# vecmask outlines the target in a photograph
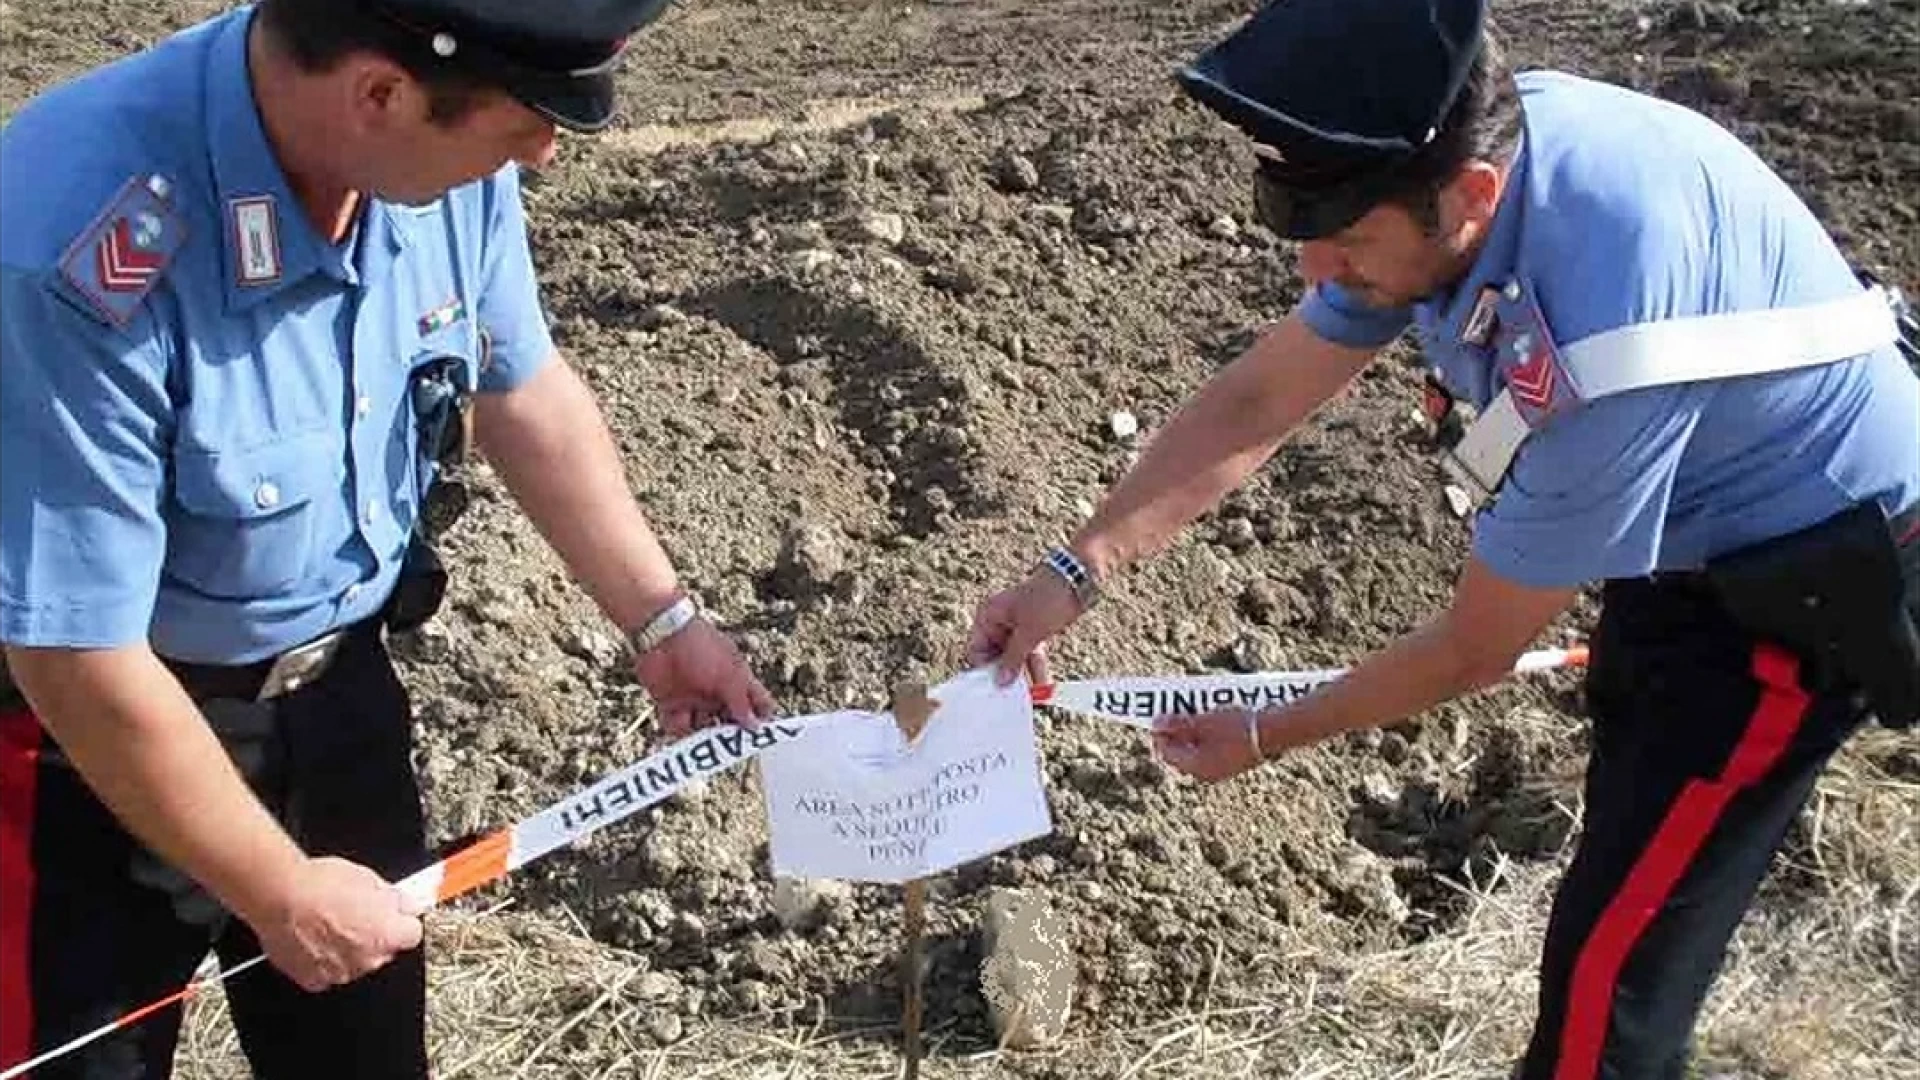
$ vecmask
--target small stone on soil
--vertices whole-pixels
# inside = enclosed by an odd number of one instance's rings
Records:
[[[646,1020],[646,1032],[658,1045],[667,1046],[679,1042],[684,1033],[684,1022],[677,1014],[670,1012],[656,1012]]]

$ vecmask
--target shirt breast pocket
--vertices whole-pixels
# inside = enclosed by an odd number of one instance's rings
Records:
[[[310,572],[320,534],[328,521],[342,518],[340,490],[344,475],[343,450],[334,432],[318,431],[236,451],[179,450],[174,457],[176,513],[169,515],[168,573],[197,591],[218,598],[253,599],[283,594]]]

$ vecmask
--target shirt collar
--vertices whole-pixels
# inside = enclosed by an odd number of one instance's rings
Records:
[[[1467,274],[1452,286],[1422,301],[1418,306],[1436,327],[1440,340],[1456,341],[1461,339],[1467,320],[1471,317],[1483,289],[1503,287],[1515,277],[1526,202],[1524,195],[1530,159],[1529,147],[1524,137],[1508,175],[1485,242]]]
[[[336,247],[323,241],[292,192],[267,137],[256,105],[248,65],[248,38],[253,14],[250,9],[229,19],[210,49],[205,94],[205,111],[211,164],[225,244],[228,309],[241,311],[320,271],[345,283],[354,280],[349,243]]]

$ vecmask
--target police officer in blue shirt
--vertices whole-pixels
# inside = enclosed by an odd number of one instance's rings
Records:
[[[1278,235],[1295,241],[1308,296],[1186,404],[1068,546],[1051,551],[1027,581],[986,601],[976,614],[971,649],[1011,678],[1022,663],[1044,680],[1040,644],[1065,628],[1125,564],[1161,546],[1258,467],[1284,437],[1409,328],[1442,385],[1479,414],[1447,461],[1458,484],[1489,502],[1474,521],[1470,559],[1448,610],[1320,692],[1285,708],[1161,720],[1155,745],[1173,766],[1207,780],[1235,775],[1295,746],[1395,721],[1499,679],[1588,583],[1605,582],[1587,689],[1595,723],[1582,840],[1558,892],[1544,946],[1539,1015],[1520,1075],[1561,1080],[1682,1077],[1692,1024],[1730,936],[1824,762],[1869,713],[1901,726],[1920,715],[1920,384],[1903,363],[1890,296],[1864,288],[1804,204],[1744,146],[1700,115],[1626,90],[1555,72],[1508,73],[1480,0],[1286,0],[1262,10],[1179,76],[1191,97],[1254,140],[1256,211]]]
[[[245,1051],[262,1077],[424,1077],[424,984],[419,915],[387,884],[429,862],[410,757],[409,704],[383,649],[384,630],[417,624],[436,604],[437,569],[418,524],[439,470],[471,429],[510,490],[635,650],[635,670],[673,732],[722,714],[750,722],[773,707],[729,641],[696,613],[628,490],[614,444],[583,381],[556,355],[536,294],[516,167],[550,160],[557,125],[591,132],[611,119],[614,65],[628,36],[658,13],[665,0],[261,0],[47,92],[22,109],[0,137],[0,639],[19,698],[0,710],[0,1067],[12,1065],[183,984],[211,946],[229,964],[264,950],[274,965],[234,982],[229,997]],[[177,1011],[115,1036],[38,1073],[95,1078],[166,1075],[178,1026]]]

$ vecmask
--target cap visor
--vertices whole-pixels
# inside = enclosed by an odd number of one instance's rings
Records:
[[[1282,239],[1301,242],[1325,239],[1346,230],[1369,212],[1377,203],[1361,199],[1335,197],[1328,199],[1298,200],[1286,216],[1284,227],[1276,230]]]
[[[526,106],[560,126],[574,131],[588,133],[600,131],[611,123],[615,110],[615,93],[612,73],[603,71],[585,76],[530,80],[507,89]]]
[[[1253,193],[1257,220],[1281,238],[1296,241],[1323,239],[1345,230],[1379,204],[1387,190],[1378,176],[1365,176],[1336,185],[1304,190],[1271,173],[1268,168],[1257,166],[1254,172]]]

